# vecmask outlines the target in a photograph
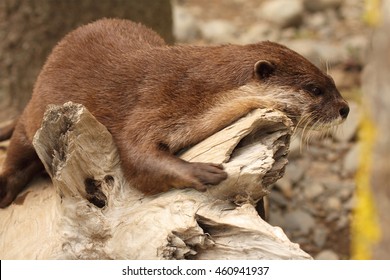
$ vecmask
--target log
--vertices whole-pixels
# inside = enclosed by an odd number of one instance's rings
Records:
[[[40,130],[36,134],[32,143],[52,180],[53,188],[47,180],[34,185],[21,194],[14,204],[0,211],[0,259],[27,259],[311,259],[309,255],[301,250],[297,244],[291,243],[280,228],[271,226],[260,218],[253,205],[269,192],[270,185],[283,175],[291,132],[291,121],[280,112],[267,109],[258,109],[179,155],[185,160],[223,163],[229,176],[227,180],[203,193],[190,189],[175,189],[152,196],[145,196],[125,181],[116,147],[108,130],[101,124],[81,105],[69,102],[61,106],[51,106],[46,113]]]

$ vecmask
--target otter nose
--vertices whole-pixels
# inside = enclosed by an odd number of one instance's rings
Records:
[[[339,112],[340,116],[344,119],[347,118],[348,115],[350,110],[348,106],[347,105],[343,107],[339,110]]]

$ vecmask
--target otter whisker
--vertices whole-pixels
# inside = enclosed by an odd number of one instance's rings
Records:
[[[333,126],[332,127],[332,135],[335,135],[340,133],[340,127],[336,125],[335,125]]]
[[[299,131],[301,136],[300,139],[300,152],[302,152],[303,137],[305,124],[307,121],[309,117],[309,115],[306,115],[302,117],[298,120],[298,122],[294,128],[293,132],[293,136],[299,135],[298,134],[298,129]]]
[[[301,147],[302,150],[302,144],[306,145],[306,149],[308,148],[309,144],[310,134],[312,126],[311,124],[313,123],[313,118],[312,114],[308,114],[306,118],[304,119],[304,123],[302,123],[303,127],[302,130]]]
[[[305,124],[310,117],[310,114],[307,114],[305,115],[300,118],[299,118],[298,122],[296,126],[296,128],[300,128],[304,127]]]
[[[330,75],[329,74],[329,69],[330,71],[329,65],[329,61],[327,60],[325,61],[326,65],[326,74]]]
[[[336,126],[332,126],[326,129],[327,137],[328,138],[332,135],[334,135],[336,130]]]
[[[322,141],[328,138],[329,138],[330,133],[331,129],[332,128],[327,127],[320,130],[321,131],[321,135],[320,140]]]
[[[307,130],[306,145],[307,150],[309,147],[309,145],[313,136],[314,136],[314,131],[318,130],[316,129],[318,125],[316,121],[313,125],[311,125],[307,126],[308,132]]]

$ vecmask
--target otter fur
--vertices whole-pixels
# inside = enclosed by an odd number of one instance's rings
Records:
[[[349,107],[338,91],[331,77],[324,73],[302,56],[284,46],[269,41],[246,45],[199,46],[182,45],[168,46],[158,34],[142,25],[127,20],[103,19],[79,28],[65,36],[51,52],[35,84],[31,100],[19,118],[12,136],[0,180],[0,207],[8,206],[36,173],[43,169],[32,144],[33,136],[40,127],[45,110],[49,104],[61,105],[68,101],[83,104],[111,133],[118,148],[122,168],[128,182],[146,194],[153,194],[166,191],[172,188],[193,188],[204,192],[208,186],[218,184],[228,176],[222,166],[211,163],[190,163],[175,157],[175,153],[204,139],[254,109],[267,107],[282,110],[297,124],[315,126],[331,126],[347,118]]]

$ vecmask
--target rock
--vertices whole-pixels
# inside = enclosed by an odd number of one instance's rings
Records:
[[[324,155],[324,159],[325,158],[327,162],[331,162],[330,169],[333,172],[338,173],[338,170],[340,170],[341,163],[340,165],[338,161],[340,158],[340,154],[336,147],[333,149],[329,149],[328,153]]]
[[[341,187],[340,192],[339,190],[338,196],[342,201],[346,201],[347,200],[351,197],[355,188],[355,185],[353,184],[343,184]],[[352,187],[349,186],[351,185]]]
[[[347,215],[341,215],[336,225],[337,229],[342,229],[347,227],[349,223],[349,219]]]
[[[287,205],[288,203],[287,199],[279,192],[275,191],[271,191],[271,193],[269,195],[270,203],[275,203],[279,205],[279,207],[283,207]]]
[[[332,77],[339,91],[351,91],[351,89],[354,89],[360,85],[360,79],[361,74],[360,72],[356,70],[352,71],[347,71],[342,67],[341,67],[330,68],[329,73]],[[348,116],[347,121],[349,118]]]
[[[179,42],[189,42],[193,41],[198,38],[200,34],[200,30],[196,20],[192,13],[186,8],[174,4],[173,11],[173,31],[175,39]]]
[[[322,226],[319,226],[315,228],[313,234],[313,240],[316,246],[320,248],[321,248],[325,245],[328,235],[329,231],[326,227]]]
[[[298,158],[302,156],[302,140],[300,135],[295,135],[297,136],[293,137],[290,143],[289,150],[288,159],[291,160]]]
[[[330,67],[335,65],[345,60],[348,56],[347,50],[345,49],[338,43],[308,39],[290,40],[286,45],[292,49],[299,53],[309,60],[314,64],[320,68],[326,70],[326,64]]]
[[[249,44],[254,43],[265,40],[277,41],[280,35],[280,34],[279,30],[271,27],[270,24],[266,23],[267,22],[264,22],[260,23],[256,23],[251,26],[246,32],[242,33],[238,41],[242,44]]]
[[[351,211],[352,210],[356,207],[357,200],[355,195],[351,195],[353,196],[345,202],[344,205],[344,209]]]
[[[300,40],[295,39],[297,40],[292,40],[288,42],[286,42],[286,45],[293,50],[299,53],[313,63],[318,66],[319,66],[318,59],[318,53],[316,49],[316,45],[319,43],[317,41],[310,39],[298,39]]]
[[[288,27],[281,30],[281,40],[290,40],[296,38],[298,33],[297,28],[293,27]]]
[[[293,192],[292,185],[291,181],[284,177],[283,177],[277,181],[275,187],[281,191],[286,198],[292,198],[293,196]]]
[[[343,1],[344,0],[315,0],[317,1],[309,0],[304,0],[303,4],[306,9],[311,12],[315,12],[320,11],[326,9],[336,9],[340,7]]]
[[[309,145],[307,149],[308,150],[309,150],[311,156],[312,156],[316,159],[322,159],[329,153],[324,148],[318,145]],[[313,137],[311,134],[313,133],[310,133],[310,137],[311,141],[312,141],[319,138],[320,133],[319,131],[315,131],[313,134]],[[321,165],[324,163],[322,160]],[[326,169],[328,169],[327,166]]]
[[[323,250],[315,256],[315,259],[318,260],[339,260],[339,258],[337,254],[334,251],[330,250]]]
[[[301,180],[303,178],[304,172],[305,171],[303,166],[297,162],[290,162],[286,167],[285,174],[285,178],[290,181],[294,184]]]
[[[316,223],[317,223],[317,219],[321,220],[324,216],[326,214],[322,207],[317,204],[318,203],[314,203],[311,201],[302,201],[301,204],[306,204],[300,208],[307,212],[313,217],[316,219]]]
[[[334,193],[338,193],[342,187],[342,183],[338,177],[336,178],[338,179],[334,178],[331,180],[329,180],[323,179],[322,182],[328,192],[333,194]]]
[[[356,136],[362,115],[360,106],[356,103],[352,101],[349,101],[350,112],[345,122],[338,126],[334,133],[332,133],[332,136],[338,141],[342,142],[346,142],[350,141]]]
[[[340,44],[335,42],[317,42],[316,49],[316,51],[322,62],[326,62],[326,64],[330,67],[338,64],[341,62],[345,61],[348,56],[347,50]],[[321,65],[322,69],[326,65]]]
[[[338,220],[340,216],[340,213],[336,212],[328,212],[327,216],[325,217],[325,221],[328,222],[332,222]]]
[[[325,206],[326,210],[335,211],[337,212],[341,210],[342,206],[339,198],[335,197],[330,197],[326,199]]]
[[[359,5],[356,5],[356,0],[344,0],[344,4],[339,11],[340,15],[344,22],[352,23],[357,24],[362,22],[362,12],[364,12],[364,7]],[[360,30],[364,31],[359,33],[364,34],[366,30],[365,31],[360,25]],[[368,39],[371,36],[367,36]]]
[[[315,221],[313,217],[306,212],[303,211],[299,209],[298,210],[294,210],[286,214],[285,218],[285,222],[284,229],[288,231],[298,231],[303,234],[308,234],[313,228],[315,224]]]
[[[324,192],[324,187],[322,184],[318,183],[313,183],[311,184],[307,184],[304,189],[304,194],[307,199],[312,200],[316,198]]]
[[[320,30],[322,28],[326,25],[327,21],[325,14],[320,12],[317,12],[305,18],[305,26],[309,27],[308,28],[316,30]]]
[[[202,33],[203,38],[210,42],[215,43],[230,43],[235,40],[237,29],[230,21],[224,20],[210,20],[212,21],[205,22],[200,25],[201,35]]]
[[[274,226],[278,226],[282,228],[284,227],[285,221],[284,217],[281,213],[280,211],[274,211],[270,213],[269,218],[269,223]]]
[[[344,39],[343,42],[344,48],[350,51],[353,58],[358,60],[358,62],[364,62],[366,58],[367,54],[367,50],[369,42],[369,40],[367,36],[363,34],[358,34],[360,35],[354,35]]]
[[[264,3],[260,8],[258,12],[258,16],[260,19],[264,19],[270,22],[275,24],[281,28],[293,26],[299,26],[302,21],[304,10],[303,3],[299,0],[275,0],[273,1],[264,2]]]
[[[344,158],[343,165],[343,173],[348,176],[348,175],[352,175],[355,174],[358,168],[359,164],[359,144],[356,144],[352,146],[352,147],[348,152]]]

